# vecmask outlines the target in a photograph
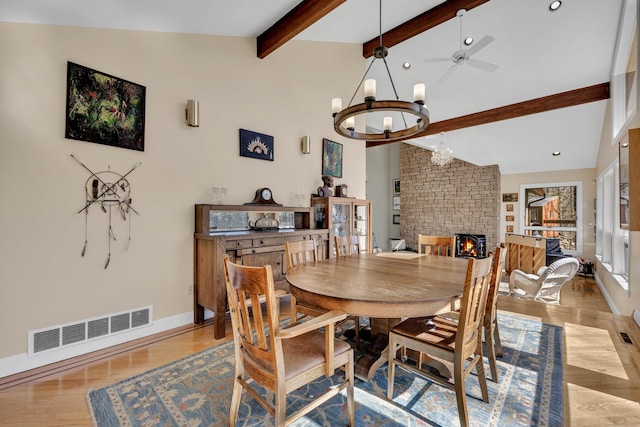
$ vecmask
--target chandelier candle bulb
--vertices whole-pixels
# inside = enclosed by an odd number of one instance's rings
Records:
[[[384,117],[383,124],[383,130],[386,131],[391,131],[392,127],[392,117]]]
[[[375,79],[368,79],[364,81],[364,93],[365,101],[374,101],[376,98],[376,83]]]
[[[346,119],[346,127],[347,129],[352,131],[355,130],[355,117],[350,117]]]
[[[413,96],[414,102],[423,105],[425,101],[425,94],[426,90],[425,85],[424,83],[419,83],[414,85],[414,89]]]
[[[333,98],[332,101],[332,113],[334,117],[341,109],[342,111],[342,99],[340,98]]]

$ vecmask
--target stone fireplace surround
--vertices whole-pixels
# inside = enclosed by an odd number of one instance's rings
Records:
[[[417,249],[418,234],[453,236],[457,233],[482,234],[486,235],[487,252],[495,250],[499,243],[500,187],[500,173],[498,165],[486,166],[478,166],[456,159],[448,165],[441,167],[431,163],[431,151],[401,142],[400,150],[401,208],[400,212],[401,238],[406,240],[407,248]]]

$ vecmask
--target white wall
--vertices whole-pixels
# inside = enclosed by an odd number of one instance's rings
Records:
[[[240,204],[252,200],[257,187],[269,186],[277,202],[292,206],[294,189],[302,188],[310,194],[320,185],[322,137],[344,143],[343,177],[335,183],[348,183],[350,195],[365,198],[365,144],[340,138],[333,130],[329,104],[332,96],[349,97],[365,66],[360,45],[291,41],[264,60],[257,59],[254,39],[0,23],[0,211],[0,377],[3,362],[26,358],[28,331],[152,304],[155,321],[192,313],[193,255],[194,204],[212,202],[210,189],[216,179],[229,187],[228,204]],[[64,138],[67,60],[146,86],[146,115],[145,152],[140,152]],[[84,184],[90,175],[69,157],[73,153],[91,169],[126,173],[137,161],[143,164],[129,176],[133,205],[141,216],[133,216],[131,244],[126,254],[123,250],[129,228],[116,214],[113,220],[117,241],[112,243],[111,262],[106,270],[108,216],[93,206],[88,217],[88,246],[85,258],[80,256],[84,241],[85,216],[75,214],[85,203]],[[275,162],[263,161],[239,156],[239,127],[275,136]],[[184,111],[188,99],[200,100],[200,128],[186,126]],[[312,136],[311,155],[301,155],[300,139],[304,135]]]
[[[393,187],[393,180],[400,178],[399,143],[393,143],[366,149],[367,175],[367,198],[372,201],[373,229],[378,247],[385,251],[390,251],[390,238],[400,238],[400,224],[392,224],[393,214],[399,215],[400,211],[394,211],[392,207]]]
[[[624,290],[610,272],[597,260],[596,264],[598,280],[613,312],[632,316],[633,310],[640,310],[640,231],[629,231],[629,240],[631,261],[630,265],[629,290]],[[618,141],[612,141],[611,114],[611,103],[609,100],[597,159],[596,176],[600,175],[619,155]],[[640,127],[640,114],[636,114],[627,128],[631,129]],[[621,140],[627,132],[621,132]],[[631,163],[630,167],[640,167]]]

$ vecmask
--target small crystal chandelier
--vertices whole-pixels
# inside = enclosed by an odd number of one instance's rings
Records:
[[[440,143],[438,147],[432,154],[431,158],[431,162],[436,165],[443,166],[448,164],[452,162],[454,158],[452,150],[445,145],[444,138],[444,132],[440,133],[441,138]]]

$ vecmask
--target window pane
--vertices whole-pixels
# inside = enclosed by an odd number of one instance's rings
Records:
[[[526,226],[557,227],[577,227],[576,200],[576,186],[560,186],[558,187],[527,188],[525,192],[525,199],[527,203],[526,214]]]

